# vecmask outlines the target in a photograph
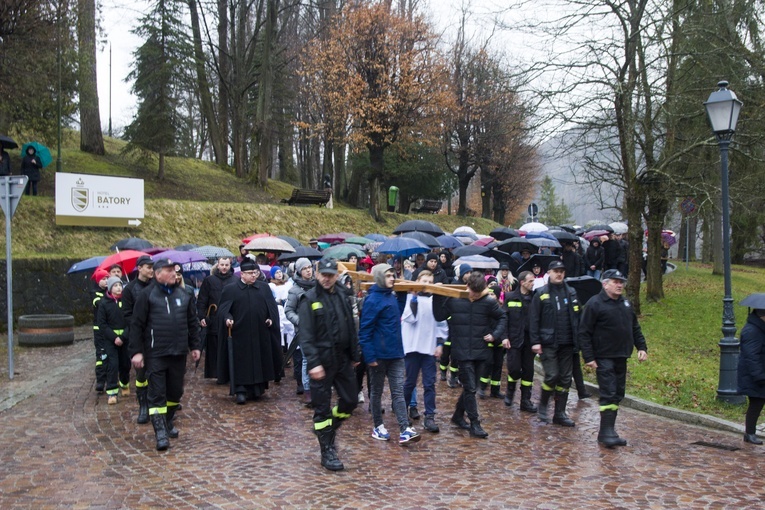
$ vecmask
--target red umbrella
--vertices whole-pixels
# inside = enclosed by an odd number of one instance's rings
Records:
[[[590,241],[595,238],[598,238],[602,236],[610,234],[609,233],[609,232],[605,230],[594,230],[584,233],[583,237],[588,241]]]
[[[242,239],[242,243],[246,245],[247,244],[252,240],[257,238],[266,237],[270,237],[270,234],[266,233],[262,233],[260,234],[254,234],[248,237]]]
[[[485,247],[494,242],[495,239],[492,237],[486,237],[478,240],[472,243],[473,246]]]
[[[338,233],[334,233],[324,234],[318,237],[318,241],[332,244],[335,243],[343,243],[346,239],[354,237],[359,237],[355,234],[344,232],[340,232]]]
[[[98,267],[107,270],[114,264],[119,264],[122,268],[124,274],[128,274],[134,270],[138,258],[142,256],[149,256],[145,252],[133,250],[126,250],[107,257]]]

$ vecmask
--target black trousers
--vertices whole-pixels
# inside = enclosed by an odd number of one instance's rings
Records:
[[[311,397],[314,408],[314,431],[319,432],[329,427],[337,427],[341,421],[349,417],[358,404],[358,388],[356,382],[356,376],[352,362],[349,358],[344,357],[335,362],[332,367],[325,366],[325,377],[321,380],[310,379],[310,385]],[[333,409],[331,406],[332,388],[334,388],[338,396],[338,403]]]
[[[596,374],[599,387],[600,396],[599,401],[601,411],[608,410],[617,410],[619,404],[625,395],[627,358],[596,358],[597,365]]]
[[[149,414],[166,414],[168,406],[177,406],[184,392],[184,379],[186,368],[186,355],[147,357],[145,366],[148,383],[148,396]]]
[[[219,345],[218,336],[210,331],[211,326],[208,326],[206,333],[206,345],[205,350],[204,373],[204,378],[217,378],[218,351]]]
[[[499,343],[488,344],[492,354],[488,362],[484,363],[483,367],[483,371],[480,375],[480,382],[483,384],[490,384],[493,386],[501,386],[501,377],[505,352],[505,348]]]
[[[544,371],[543,389],[550,391],[554,390],[561,391],[568,391],[571,385],[572,377],[574,344],[554,346],[543,346],[541,357],[541,361]]]
[[[745,425],[745,430],[746,434],[756,434],[756,425],[764,405],[765,405],[765,399],[756,397],[748,397],[748,407],[746,412]]]
[[[106,365],[106,383],[105,388],[108,394],[113,390],[117,390],[120,385],[127,386],[129,382],[131,363],[127,353],[127,346],[123,344],[122,346],[116,346],[114,343],[104,339],[104,351],[106,355],[105,361]]]
[[[451,348],[451,340],[447,339],[447,341],[443,344],[442,349],[442,354],[439,361],[439,370],[446,371],[448,366],[451,372],[458,372],[458,364],[455,360],[450,360]]]
[[[531,349],[531,345],[529,341],[525,341],[521,348],[510,348],[507,353],[507,360],[508,378],[509,382],[514,382],[520,379],[529,383],[533,382],[534,372],[534,359],[535,355]]]
[[[106,353],[103,346],[104,342],[102,335],[98,331],[94,331],[94,342],[96,361],[95,367],[96,383],[97,386],[105,387],[107,374],[106,357]]]
[[[457,402],[455,412],[458,417],[462,417],[466,412],[469,419],[472,421],[479,419],[477,403],[475,395],[478,381],[478,374],[484,370],[485,361],[481,360],[476,360],[464,361],[460,361],[459,379],[463,390]]]

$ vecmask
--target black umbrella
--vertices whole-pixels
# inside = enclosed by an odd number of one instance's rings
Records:
[[[422,231],[412,231],[401,234],[401,237],[411,238],[419,241],[431,248],[438,248],[442,247],[441,243],[432,235],[429,234]]]
[[[507,227],[498,227],[491,231],[489,235],[498,241],[506,240],[512,238],[517,237],[521,237],[518,231],[514,229]]]
[[[280,236],[275,236],[289,243],[293,248],[298,248],[296,247],[302,246],[302,243],[298,240],[292,237],[284,235],[278,235]]]
[[[393,232],[395,234],[399,234],[407,232],[415,232],[415,231],[428,233],[433,236],[439,236],[444,234],[444,231],[437,225],[431,222],[423,220],[409,220],[402,223],[395,228]]]
[[[484,246],[479,246],[467,245],[461,247],[455,248],[452,252],[454,258],[457,258],[475,255],[483,255],[487,253],[490,249]]]
[[[295,252],[291,253],[285,253],[279,256],[278,261],[295,261],[300,258],[307,258],[310,260],[318,260],[322,258],[322,253],[315,249],[310,247],[300,246],[295,247]]]
[[[590,276],[580,276],[582,277],[566,278],[565,282],[577,291],[578,298],[582,307],[592,297],[598,294],[602,290],[602,285],[600,281]]]
[[[190,251],[194,250],[200,246],[196,244],[181,244],[183,245],[176,246],[174,249],[178,251]]]
[[[510,254],[496,250],[491,249],[483,255],[493,258],[501,263],[507,263],[511,271],[515,274],[519,265],[519,264]]]
[[[0,146],[4,149],[13,149],[18,148],[18,145],[13,139],[6,135],[0,135]]]
[[[577,228],[572,225],[565,224],[563,225],[558,225],[557,227],[570,233],[575,234],[577,230]]]
[[[519,266],[518,271],[519,273],[525,271],[531,271],[534,265],[539,265],[542,270],[542,274],[546,273],[549,265],[553,260],[561,260],[559,256],[534,254],[526,261]]]
[[[604,230],[608,232],[613,233],[614,232],[613,228],[606,224],[597,224],[586,228],[585,232],[588,232],[596,230]]]
[[[527,239],[520,237],[515,238],[511,238],[500,243],[495,246],[495,249],[508,253],[521,252],[519,251],[527,250],[531,253],[538,253],[539,247],[531,243]]]
[[[547,232],[554,237],[560,242],[570,242],[579,241],[579,238],[575,234],[562,230],[551,230]]]
[[[150,242],[144,239],[135,237],[128,237],[120,240],[110,247],[111,250],[115,250],[119,251],[124,250],[135,250],[139,251],[144,250],[148,248],[152,248],[154,245]]]

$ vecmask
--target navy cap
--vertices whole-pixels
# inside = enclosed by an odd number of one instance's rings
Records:
[[[553,260],[548,266],[548,271],[554,270],[558,270],[560,269],[565,271],[565,265],[559,260]]]
[[[326,274],[337,274],[338,272],[336,259],[321,259],[318,264],[318,272]]]
[[[162,268],[167,267],[174,267],[176,263],[167,258],[161,258],[154,262],[153,269],[156,271]]]
[[[137,259],[136,263],[136,267],[137,267],[148,264],[149,265],[153,265],[154,261],[150,257],[146,255],[142,255]]]
[[[627,281],[627,277],[623,273],[616,269],[609,269],[604,272],[601,277],[601,280],[612,279],[616,280]]]

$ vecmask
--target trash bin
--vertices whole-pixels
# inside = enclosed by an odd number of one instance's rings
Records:
[[[18,318],[18,342],[20,346],[37,347],[65,345],[70,345],[74,343],[74,319],[73,315],[57,314],[50,315],[24,315]]]
[[[394,212],[398,196],[399,188],[395,186],[390,186],[388,192],[388,212]]]

